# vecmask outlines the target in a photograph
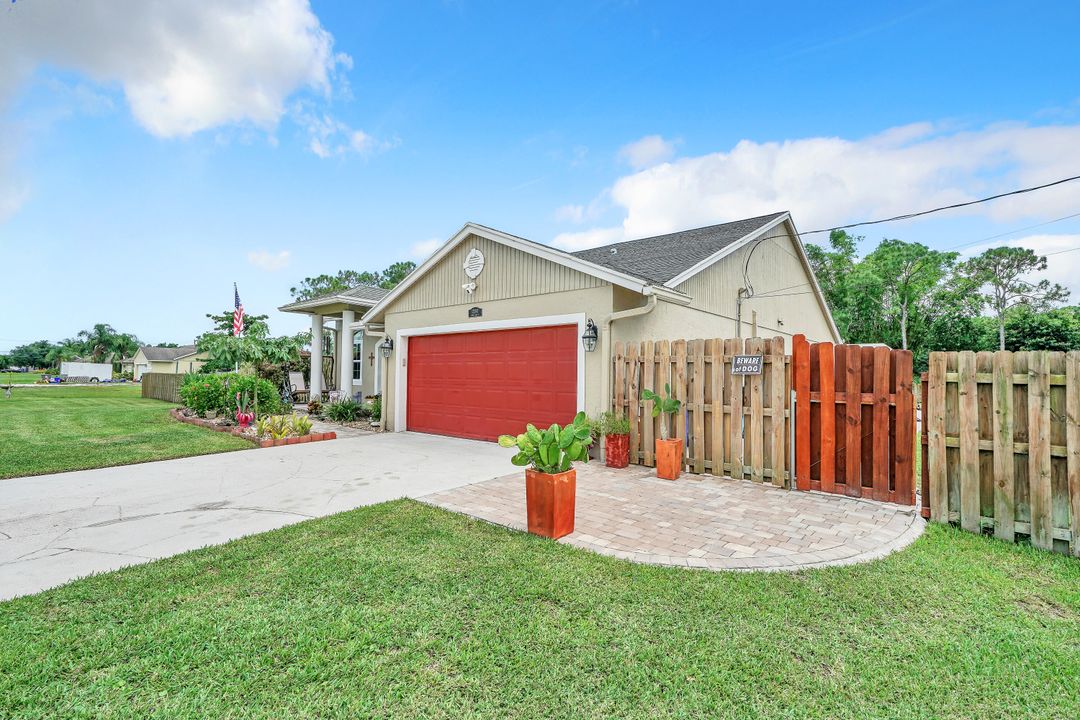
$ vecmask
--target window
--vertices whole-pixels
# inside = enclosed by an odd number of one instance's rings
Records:
[[[353,372],[352,377],[355,383],[361,383],[363,375],[363,364],[364,360],[363,353],[363,330],[353,332]]]

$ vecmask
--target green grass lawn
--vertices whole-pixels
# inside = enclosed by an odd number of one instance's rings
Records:
[[[1080,718],[1080,561],[934,526],[912,548],[873,564],[784,574],[714,573],[635,565],[507,530],[409,501],[396,501],[301,524],[147,565],[79,581],[55,590],[0,604],[0,717],[171,718],[726,718]]]
[[[16,373],[0,372],[0,385],[16,384],[32,384],[38,382],[42,376],[41,372]]]
[[[75,388],[51,387],[14,389],[11,399],[0,394],[0,478],[100,467],[250,448],[250,444],[240,438],[177,422],[168,415],[169,403],[140,398],[140,388],[134,384]]]

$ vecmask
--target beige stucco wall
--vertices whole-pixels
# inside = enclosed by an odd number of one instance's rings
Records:
[[[759,336],[781,335],[789,338],[798,333],[803,333],[812,341],[834,340],[825,312],[813,291],[812,278],[800,259],[788,223],[783,223],[766,233],[762,242],[752,242],[675,288],[692,297],[691,308],[714,315],[716,331],[691,337],[723,337],[736,335],[736,300],[739,289],[745,286],[744,267],[753,287],[756,296],[743,301],[743,337],[751,335],[751,320],[756,310]],[[697,333],[711,330],[713,324],[684,315]],[[763,297],[770,292],[778,297]],[[672,318],[681,315],[668,313]],[[661,322],[657,317],[652,322]]]
[[[199,353],[199,354],[173,361],[153,361],[149,363],[150,367],[149,372],[171,374],[186,374],[192,372],[198,372],[209,358],[208,353]],[[138,360],[140,356],[135,359]]]
[[[486,322],[559,315],[582,314],[598,323],[612,311],[612,287],[605,284],[599,287],[481,302],[473,301],[449,306],[399,312],[392,305],[385,316],[386,330],[395,340],[395,350],[390,360],[386,379],[385,408],[388,430],[395,430],[395,377],[397,368],[402,362],[401,343],[396,335],[401,329],[453,325],[455,331],[469,331],[471,326]],[[603,357],[599,347],[595,352],[585,354],[585,411],[591,415],[601,412],[604,408],[600,386]],[[482,318],[468,319],[468,307],[479,306],[483,312]],[[407,366],[401,365],[402,378],[406,378]],[[426,277],[420,284],[428,282]]]
[[[363,337],[362,350],[363,365],[362,378],[360,382],[352,380],[352,392],[361,391],[364,397],[371,396],[379,392],[376,382],[376,377],[379,371],[379,367],[383,362],[377,346],[381,338],[370,333],[365,333]],[[374,354],[374,365],[368,358]]]

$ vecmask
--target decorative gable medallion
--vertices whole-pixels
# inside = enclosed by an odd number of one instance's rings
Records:
[[[479,249],[474,247],[468,252],[463,265],[464,272],[471,281],[461,285],[467,294],[472,294],[475,290],[477,286],[475,280],[483,270],[485,265],[485,259],[483,254]]]

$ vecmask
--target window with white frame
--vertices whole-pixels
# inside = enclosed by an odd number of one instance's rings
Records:
[[[357,384],[362,383],[363,371],[363,330],[358,330],[353,333],[353,371],[352,378]]]

